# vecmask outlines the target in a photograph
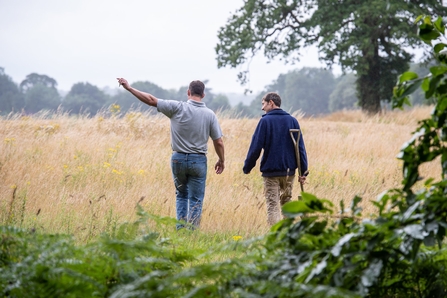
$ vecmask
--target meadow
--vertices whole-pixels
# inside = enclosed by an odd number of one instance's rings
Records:
[[[137,203],[147,212],[167,219],[175,217],[175,192],[170,171],[170,120],[163,116],[142,114],[137,112],[120,115],[119,110],[113,108],[94,117],[41,114],[33,116],[10,115],[0,118],[0,224],[37,230],[43,233],[60,233],[73,235],[78,243],[87,243],[102,233],[112,233],[121,223],[135,221]],[[384,191],[401,185],[402,175],[401,162],[396,157],[403,144],[409,140],[419,121],[430,116],[431,107],[418,107],[401,111],[388,111],[376,116],[367,116],[358,111],[343,111],[321,117],[307,117],[298,111],[294,113],[300,123],[308,155],[310,171],[304,190],[334,203],[334,210],[339,211],[340,200],[348,207],[355,194],[362,197],[363,217],[374,216],[375,210],[371,203]],[[206,235],[220,235],[229,239],[235,235],[246,238],[265,234],[268,230],[263,192],[263,183],[259,168],[259,160],[254,170],[248,175],[242,174],[242,166],[258,119],[239,118],[218,114],[223,132],[226,155],[226,167],[223,174],[215,175],[213,168],[217,158],[210,140],[208,158],[208,176],[201,230]],[[440,177],[439,163],[434,162],[423,167],[421,176]],[[297,199],[300,189],[296,182],[293,197]]]

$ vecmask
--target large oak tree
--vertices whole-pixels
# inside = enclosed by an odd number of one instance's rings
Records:
[[[235,67],[248,63],[252,57],[261,50],[268,59],[283,58],[287,62],[299,60],[301,48],[316,44],[320,58],[329,67],[338,63],[344,71],[354,71],[357,76],[356,84],[360,107],[365,111],[372,114],[380,112],[380,101],[391,99],[393,87],[399,74],[407,69],[413,55],[407,49],[415,45],[420,45],[421,41],[417,36],[417,28],[414,23],[417,16],[423,14],[444,15],[447,11],[440,0],[271,0],[244,0],[243,6],[230,18],[225,26],[220,29],[218,34],[219,42],[216,47],[218,67]],[[247,79],[247,70],[239,74],[240,83],[245,83]]]

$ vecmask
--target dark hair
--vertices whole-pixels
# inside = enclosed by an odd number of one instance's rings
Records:
[[[193,96],[203,96],[204,94],[205,87],[204,83],[198,80],[197,80],[190,82],[189,89],[192,97]]]
[[[264,96],[263,100],[267,102],[272,101],[273,101],[276,106],[279,107],[281,106],[281,99],[279,95],[277,93],[273,92],[269,92]]]

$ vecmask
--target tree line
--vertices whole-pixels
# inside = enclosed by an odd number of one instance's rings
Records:
[[[146,112],[155,113],[155,109],[142,104],[136,100],[133,96],[124,90],[120,90],[113,95],[87,82],[80,82],[73,85],[68,93],[63,97],[57,89],[57,80],[48,76],[35,73],[29,74],[20,84],[16,84],[11,77],[6,74],[3,68],[0,67],[0,114],[7,114],[13,112],[19,112],[29,114],[37,113],[43,110],[52,111],[62,111],[71,114],[76,114],[93,115],[113,104],[120,106],[120,110],[124,112],[132,110],[137,110]],[[132,84],[135,88],[152,94],[157,97],[162,98],[178,100],[184,100],[186,97],[187,86],[183,86],[176,90],[167,90],[153,83],[145,81],[139,81]],[[225,109],[230,108],[228,98],[221,94],[215,94],[212,90],[208,88],[207,97],[207,105],[214,110]]]
[[[330,113],[344,109],[359,109],[359,103],[355,85],[357,77],[352,73],[336,76],[329,70],[321,68],[304,67],[280,75],[260,93],[251,97],[245,102],[232,106],[227,95],[213,92],[212,88],[207,88],[204,102],[213,110],[222,112],[241,117],[259,117],[262,113],[260,104],[263,95],[267,92],[278,92],[283,100],[282,108],[287,111],[292,112],[300,110],[307,116],[312,116]],[[5,72],[0,66],[0,114],[4,115],[13,112],[32,114],[42,111],[60,111],[72,114],[94,115],[112,105],[119,105],[119,110],[124,113],[136,110],[143,112],[156,113],[156,109],[141,103],[125,90],[119,90],[112,94],[105,89],[101,89],[87,82],[80,82],[73,85],[68,93],[63,97],[57,88],[57,80],[48,76],[35,73],[30,74],[18,85]],[[178,100],[186,100],[187,86],[182,86],[178,89],[165,89],[154,83],[146,81],[138,81],[131,84],[136,88],[160,98]],[[412,63],[411,69],[422,77],[429,72],[426,66]],[[411,96],[411,103],[416,104],[431,103],[424,99],[424,95],[420,92]]]
[[[340,76],[335,76],[332,71],[321,68],[305,67],[300,69],[296,69],[284,74],[280,74],[277,79],[265,87],[263,91],[256,95],[255,99],[250,102],[248,106],[240,103],[236,106],[236,110],[240,111],[241,115],[251,117],[255,117],[261,115],[261,102],[263,95],[267,92],[277,92],[281,95],[282,101],[281,108],[289,112],[294,112],[299,110],[306,116],[317,116],[335,112],[341,110],[348,110],[361,109],[359,98],[356,86],[357,77],[353,72],[346,73]],[[429,63],[414,63],[410,64],[410,70],[416,73],[421,77],[425,76],[429,73],[429,69],[435,62]],[[419,91],[409,96],[409,102],[413,105],[424,105],[433,103],[430,99],[426,99],[422,91]],[[387,107],[389,104],[388,100],[382,100],[381,105]],[[397,82],[397,75],[392,81]],[[392,93],[389,94],[391,99]]]

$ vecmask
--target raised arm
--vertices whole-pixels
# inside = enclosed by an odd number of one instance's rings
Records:
[[[148,105],[156,107],[157,105],[158,99],[154,96],[148,93],[140,91],[136,89],[131,87],[127,80],[123,78],[117,78],[118,81],[120,86],[124,86],[122,87],[127,90],[137,98],[144,103],[148,104]]]
[[[224,153],[224,144],[222,138],[217,138],[219,139],[213,140],[214,147],[217,155],[218,155],[219,159],[216,163],[215,166],[215,170],[217,174],[221,174],[224,170],[225,166],[224,164],[225,160]]]

